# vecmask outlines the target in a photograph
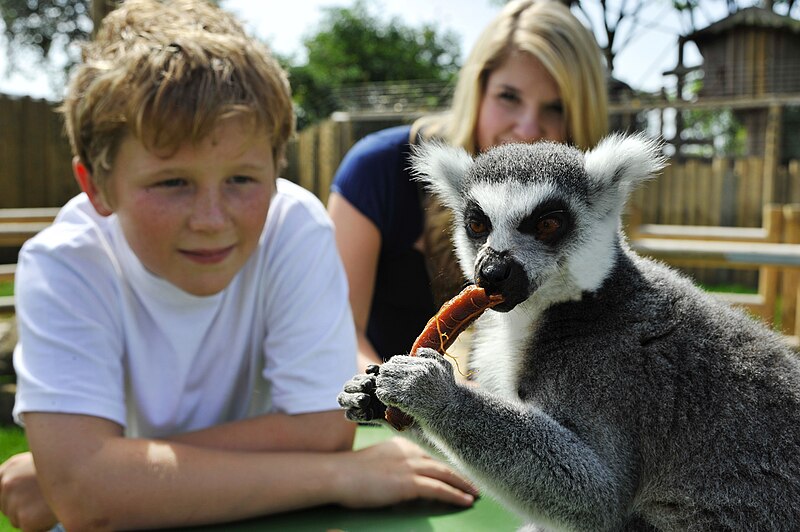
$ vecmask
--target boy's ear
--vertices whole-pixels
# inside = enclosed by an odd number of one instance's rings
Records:
[[[102,191],[96,185],[92,179],[91,173],[88,169],[80,160],[77,156],[73,158],[72,164],[74,176],[82,191],[86,193],[96,212],[102,216],[108,216],[114,212],[109,206]]]

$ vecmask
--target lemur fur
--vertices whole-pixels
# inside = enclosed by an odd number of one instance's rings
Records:
[[[421,349],[415,357],[397,355],[381,366],[377,376],[356,376],[338,397],[351,420],[370,420],[369,400],[400,408],[417,420],[408,435],[437,449],[488,493],[522,516],[529,530],[681,530],[800,530],[800,358],[775,332],[705,292],[676,271],[631,252],[620,229],[620,216],[630,189],[660,171],[665,163],[657,143],[643,136],[613,135],[587,153],[556,143],[502,145],[472,159],[462,150],[438,144],[421,145],[413,157],[417,175],[454,213],[454,241],[463,273],[492,293],[502,293],[507,301],[478,319],[471,360],[478,388],[456,383],[451,366],[435,351]]]

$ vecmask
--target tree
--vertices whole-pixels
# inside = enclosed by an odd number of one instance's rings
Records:
[[[0,12],[4,26],[4,33],[8,44],[7,53],[9,70],[23,70],[31,56],[35,58],[34,63],[51,71],[56,79],[55,84],[63,84],[64,71],[80,58],[78,50],[68,44],[89,38],[93,26],[91,18],[89,0],[0,0]]]
[[[305,38],[303,42],[308,57],[305,63],[288,67],[298,112],[299,127],[326,117],[339,106],[336,89],[365,83],[417,80],[451,81],[458,71],[460,51],[456,36],[449,31],[441,35],[430,24],[417,29],[406,26],[396,18],[384,22],[370,13],[365,0],[357,0],[352,8],[326,8],[318,31]]]

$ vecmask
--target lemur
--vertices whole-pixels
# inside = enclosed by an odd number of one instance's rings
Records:
[[[551,142],[501,145],[473,158],[461,149],[430,143],[418,147],[413,159],[414,171],[454,214],[453,240],[464,275],[506,301],[478,318],[470,360],[478,387],[456,382],[451,364],[432,349],[419,349],[415,356],[396,355],[379,367],[377,374],[358,375],[346,384],[338,399],[350,420],[380,422],[381,405],[391,405],[413,416],[415,424],[402,433],[441,452],[486,492],[522,516],[528,530],[800,530],[800,358],[770,329],[696,287],[688,278],[658,262],[638,256],[630,248],[621,230],[621,215],[630,188],[658,173],[665,164],[659,143],[642,135],[611,135],[590,152]]]

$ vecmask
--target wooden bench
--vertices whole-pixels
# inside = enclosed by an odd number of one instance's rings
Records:
[[[775,311],[778,293],[781,288],[781,329],[795,345],[800,343],[800,319],[797,302],[800,297],[798,282],[800,275],[800,205],[770,206],[764,208],[762,228],[747,228],[642,224],[635,211],[629,219],[628,233],[632,248],[641,254],[651,256],[677,266],[687,266],[759,269],[759,286],[757,294],[742,294],[714,293],[720,297],[734,304],[745,307],[771,324],[776,324]]]
[[[27,240],[52,223],[60,208],[15,208],[13,209],[0,209],[0,246],[5,247],[19,247]]]
[[[16,248],[21,246],[29,239],[52,223],[60,208],[12,208],[0,209],[0,247]],[[13,281],[16,268],[16,264],[0,264],[0,281],[7,282]],[[12,312],[14,308],[14,296],[0,296],[0,312]]]

